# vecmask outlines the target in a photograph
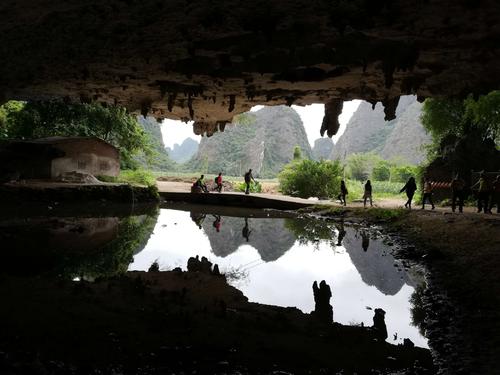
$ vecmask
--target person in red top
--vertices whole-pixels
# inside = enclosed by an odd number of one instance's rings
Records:
[[[217,177],[216,178],[216,182],[217,186],[216,188],[219,193],[221,193],[222,187],[223,187],[222,182],[222,173],[219,173]]]

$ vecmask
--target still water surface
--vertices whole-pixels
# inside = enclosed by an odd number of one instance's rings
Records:
[[[342,324],[362,324],[371,327],[374,308],[383,308],[386,312],[386,323],[389,336],[387,341],[395,344],[402,343],[404,338],[410,338],[416,346],[427,347],[427,341],[412,323],[410,298],[421,281],[418,275],[408,273],[390,254],[390,248],[368,228],[352,227],[320,221],[288,218],[221,216],[200,208],[187,211],[171,209],[161,209],[154,231],[142,250],[135,254],[128,270],[147,270],[155,260],[163,271],[177,267],[186,268],[188,258],[196,255],[205,256],[211,261],[218,264],[221,271],[237,276],[229,282],[239,289],[253,302],[298,308],[307,314],[314,309],[312,286],[313,281],[325,280],[331,287],[334,320]]]

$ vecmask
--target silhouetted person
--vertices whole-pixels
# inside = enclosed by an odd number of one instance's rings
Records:
[[[492,209],[495,204],[497,208],[497,213],[500,213],[500,175],[497,175],[495,180],[493,181],[492,188],[491,200],[490,207],[489,211],[491,212]]]
[[[417,190],[416,182],[414,177],[410,177],[406,184],[404,186],[400,191],[400,193],[405,192],[406,192],[407,197],[408,199],[406,203],[405,204],[405,208],[407,208],[411,209],[412,200],[416,190]]]
[[[217,177],[215,179],[216,184],[216,188],[219,193],[221,193],[223,185],[222,183],[223,181],[222,177],[222,173],[219,173]]]
[[[338,235],[338,240],[336,246],[342,246],[342,242],[344,237],[345,237],[346,233],[344,226],[344,221],[345,220],[341,219],[338,226],[337,225]]]
[[[249,194],[250,192],[250,184],[252,180],[255,182],[255,180],[253,177],[252,173],[252,169],[249,169],[249,171],[245,173],[244,178],[244,179],[246,186],[245,194]]]
[[[246,240],[246,242],[249,242],[249,236],[251,232],[251,230],[249,228],[248,222],[248,218],[245,217],[245,225],[242,230],[242,235]]]
[[[196,181],[195,185],[200,188],[206,193],[208,193],[208,190],[204,179],[204,175],[201,175],[199,179]]]
[[[213,223],[213,227],[216,229],[216,232],[220,232],[221,222],[221,216],[219,215],[213,215],[215,219]]]
[[[364,207],[366,207],[367,198],[368,200],[369,198],[371,208],[373,206],[372,201],[372,188],[371,181],[369,180],[366,181],[364,188],[364,193],[363,197],[364,201]]]
[[[490,194],[489,189],[488,182],[484,173],[485,172],[481,172],[479,176],[479,180],[470,188],[474,189],[477,188],[477,212],[480,213],[484,208],[484,213],[489,213],[489,196]]]
[[[383,309],[379,308],[377,308],[373,311],[375,312],[373,319],[373,327],[372,327],[378,339],[382,340],[380,341],[384,341],[388,338],[387,330],[385,322],[385,313],[386,313]]]
[[[433,211],[435,208],[435,206],[432,200],[432,189],[433,191],[432,183],[425,176],[424,181],[423,192],[422,205],[422,209],[425,209],[425,206],[427,199],[431,205]]]
[[[338,197],[342,205],[346,206],[346,196],[348,195],[348,191],[344,180],[341,180],[340,187],[340,193]]]
[[[369,236],[365,231],[361,231],[362,243],[362,247],[365,252],[366,252],[369,246],[370,240]]]
[[[333,323],[333,310],[330,304],[330,299],[332,295],[331,290],[324,280],[320,281],[319,289],[316,281],[314,281],[313,286],[313,293],[315,302],[315,306],[314,315],[320,321],[324,323]]]
[[[461,179],[457,174],[456,176],[452,181],[450,187],[451,187],[452,195],[452,211],[455,212],[457,203],[458,203],[458,208],[460,213],[464,212],[463,211],[463,208],[465,196],[465,183],[463,179]]]

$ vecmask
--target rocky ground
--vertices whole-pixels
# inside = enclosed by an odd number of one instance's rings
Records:
[[[285,308],[249,303],[242,293],[227,284],[224,277],[204,272],[184,272],[177,270],[166,272],[129,272],[123,277],[93,282],[53,280],[40,274],[29,278],[3,274],[0,279],[0,293],[3,307],[0,311],[0,372],[6,374],[163,374],[178,373],[182,374],[311,373],[336,373],[342,369],[347,373],[392,373],[399,370],[414,374],[433,374],[429,350],[405,345],[396,346],[387,343],[371,328],[322,323],[313,316],[292,308]]]

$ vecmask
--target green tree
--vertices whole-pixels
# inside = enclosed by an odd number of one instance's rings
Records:
[[[391,182],[406,182],[411,176],[416,177],[418,172],[416,166],[404,165],[402,166],[393,166],[390,170],[390,178]]]
[[[347,170],[350,177],[356,180],[362,181],[367,179],[371,174],[374,162],[378,159],[374,154],[360,153],[356,153],[348,156],[346,163],[347,165]]]
[[[53,136],[82,136],[86,137],[93,136],[110,143],[119,149],[122,161],[122,168],[135,168],[136,164],[133,159],[133,155],[141,151],[150,159],[153,155],[149,138],[137,121],[136,117],[127,113],[126,109],[120,107],[106,106],[97,103],[85,104],[70,104],[54,101],[47,102],[10,102],[0,107],[0,112],[4,113],[0,121],[4,130],[4,138],[31,139]]]
[[[293,155],[293,160],[298,160],[302,159],[302,151],[300,147],[301,146],[296,145],[294,148]]]
[[[496,141],[497,145],[500,144],[500,91],[494,91],[475,99],[471,95],[464,100],[454,99],[427,99],[424,104],[421,119],[423,125],[427,131],[431,134],[434,145],[438,145],[444,137],[451,135],[461,137],[473,132],[477,134],[484,139],[490,138]]]
[[[391,173],[391,163],[385,160],[382,160],[382,159],[377,161],[372,170],[371,178],[376,181],[387,181],[390,179]]]
[[[329,198],[337,196],[339,192],[340,182],[343,171],[339,161],[315,161],[307,159],[297,161],[293,161],[284,167],[283,171],[279,175],[280,190],[285,194],[304,198],[313,197]]]

